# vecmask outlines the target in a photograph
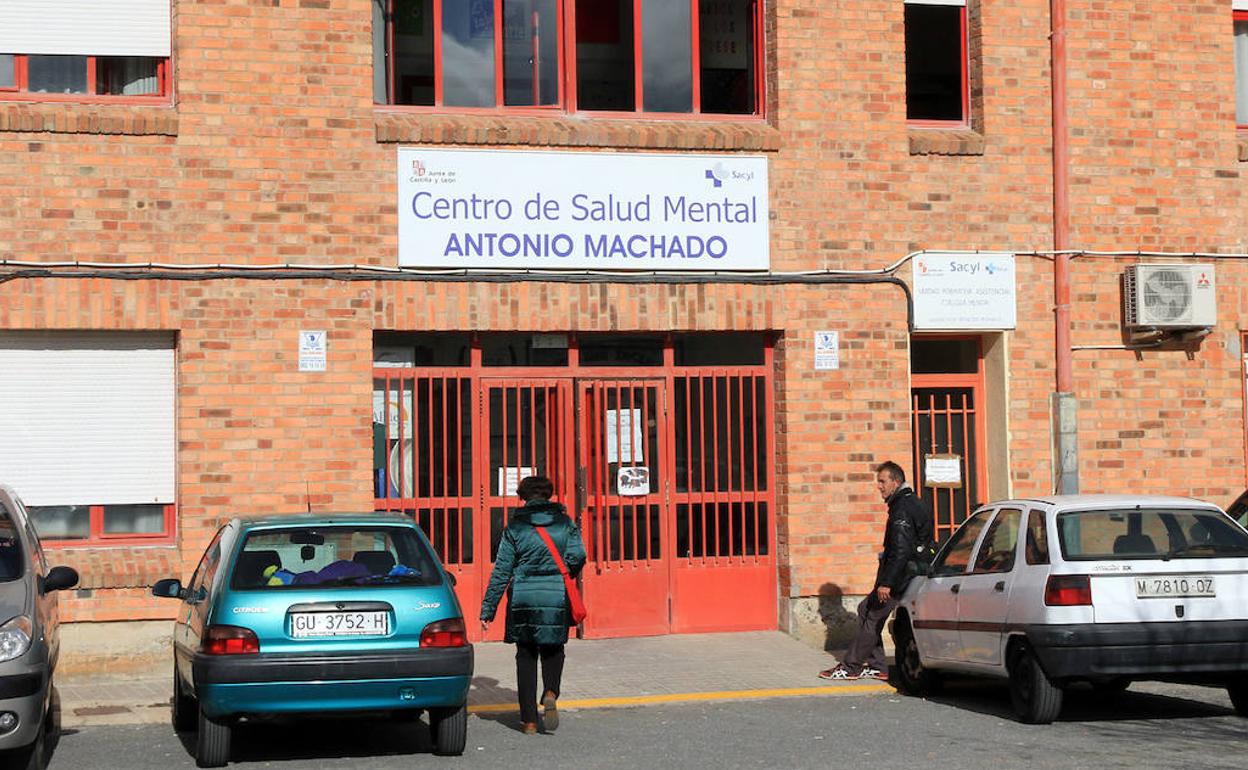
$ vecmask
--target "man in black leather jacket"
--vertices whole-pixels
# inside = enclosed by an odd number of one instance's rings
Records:
[[[824,679],[850,680],[866,678],[887,680],[887,666],[882,640],[883,627],[916,570],[912,566],[919,558],[919,554],[931,544],[934,526],[932,513],[926,504],[905,481],[904,471],[896,462],[887,461],[876,467],[876,486],[888,507],[888,517],[874,588],[858,605],[859,627],[840,664],[819,674]]]

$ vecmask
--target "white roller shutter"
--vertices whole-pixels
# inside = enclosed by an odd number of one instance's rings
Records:
[[[173,503],[175,487],[175,387],[173,336],[165,333],[73,333],[0,331],[0,481],[14,487],[27,505]]]
[[[169,57],[171,48],[170,0],[0,0],[0,52],[23,54],[69,54],[80,55]]]

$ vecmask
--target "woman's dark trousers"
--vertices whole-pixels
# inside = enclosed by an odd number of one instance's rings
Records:
[[[541,662],[543,692],[550,691],[557,697],[560,691],[561,680],[565,657],[565,645],[533,645],[516,643],[517,684],[521,721],[525,723],[534,723],[538,722],[537,707],[537,669],[539,657]]]

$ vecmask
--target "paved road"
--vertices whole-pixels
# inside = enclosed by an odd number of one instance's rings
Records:
[[[1051,726],[1026,726],[1011,719],[1005,689],[990,684],[958,683],[938,700],[924,701],[891,694],[850,697],[814,697],[570,711],[556,735],[529,737],[516,732],[513,714],[470,717],[468,749],[460,760],[430,756],[427,738],[421,727],[365,720],[323,720],[240,730],[232,767],[295,770],[378,770],[411,766],[511,770],[529,767],[598,769],[617,768],[826,768],[839,766],[880,770],[938,767],[978,770],[1023,767],[1062,770],[1241,768],[1248,766],[1248,720],[1233,714],[1223,690],[1163,685],[1137,685],[1114,701],[1099,701],[1091,693],[1073,694],[1061,721]],[[67,731],[51,760],[50,770],[193,768],[193,735],[178,736],[165,724],[81,727]]]

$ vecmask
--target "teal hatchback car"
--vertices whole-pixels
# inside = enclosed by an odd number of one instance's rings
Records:
[[[411,518],[396,513],[327,515],[304,514],[258,519],[234,519],[220,529],[208,546],[188,585],[176,579],[162,579],[152,588],[153,595],[181,600],[174,628],[173,723],[179,731],[197,730],[196,761],[200,767],[224,766],[230,759],[232,728],[238,721],[267,716],[353,712],[388,712],[400,719],[416,720],[426,710],[435,754],[460,755],[466,744],[467,698],[473,671],[473,653],[450,575],[443,569],[424,534]]]

